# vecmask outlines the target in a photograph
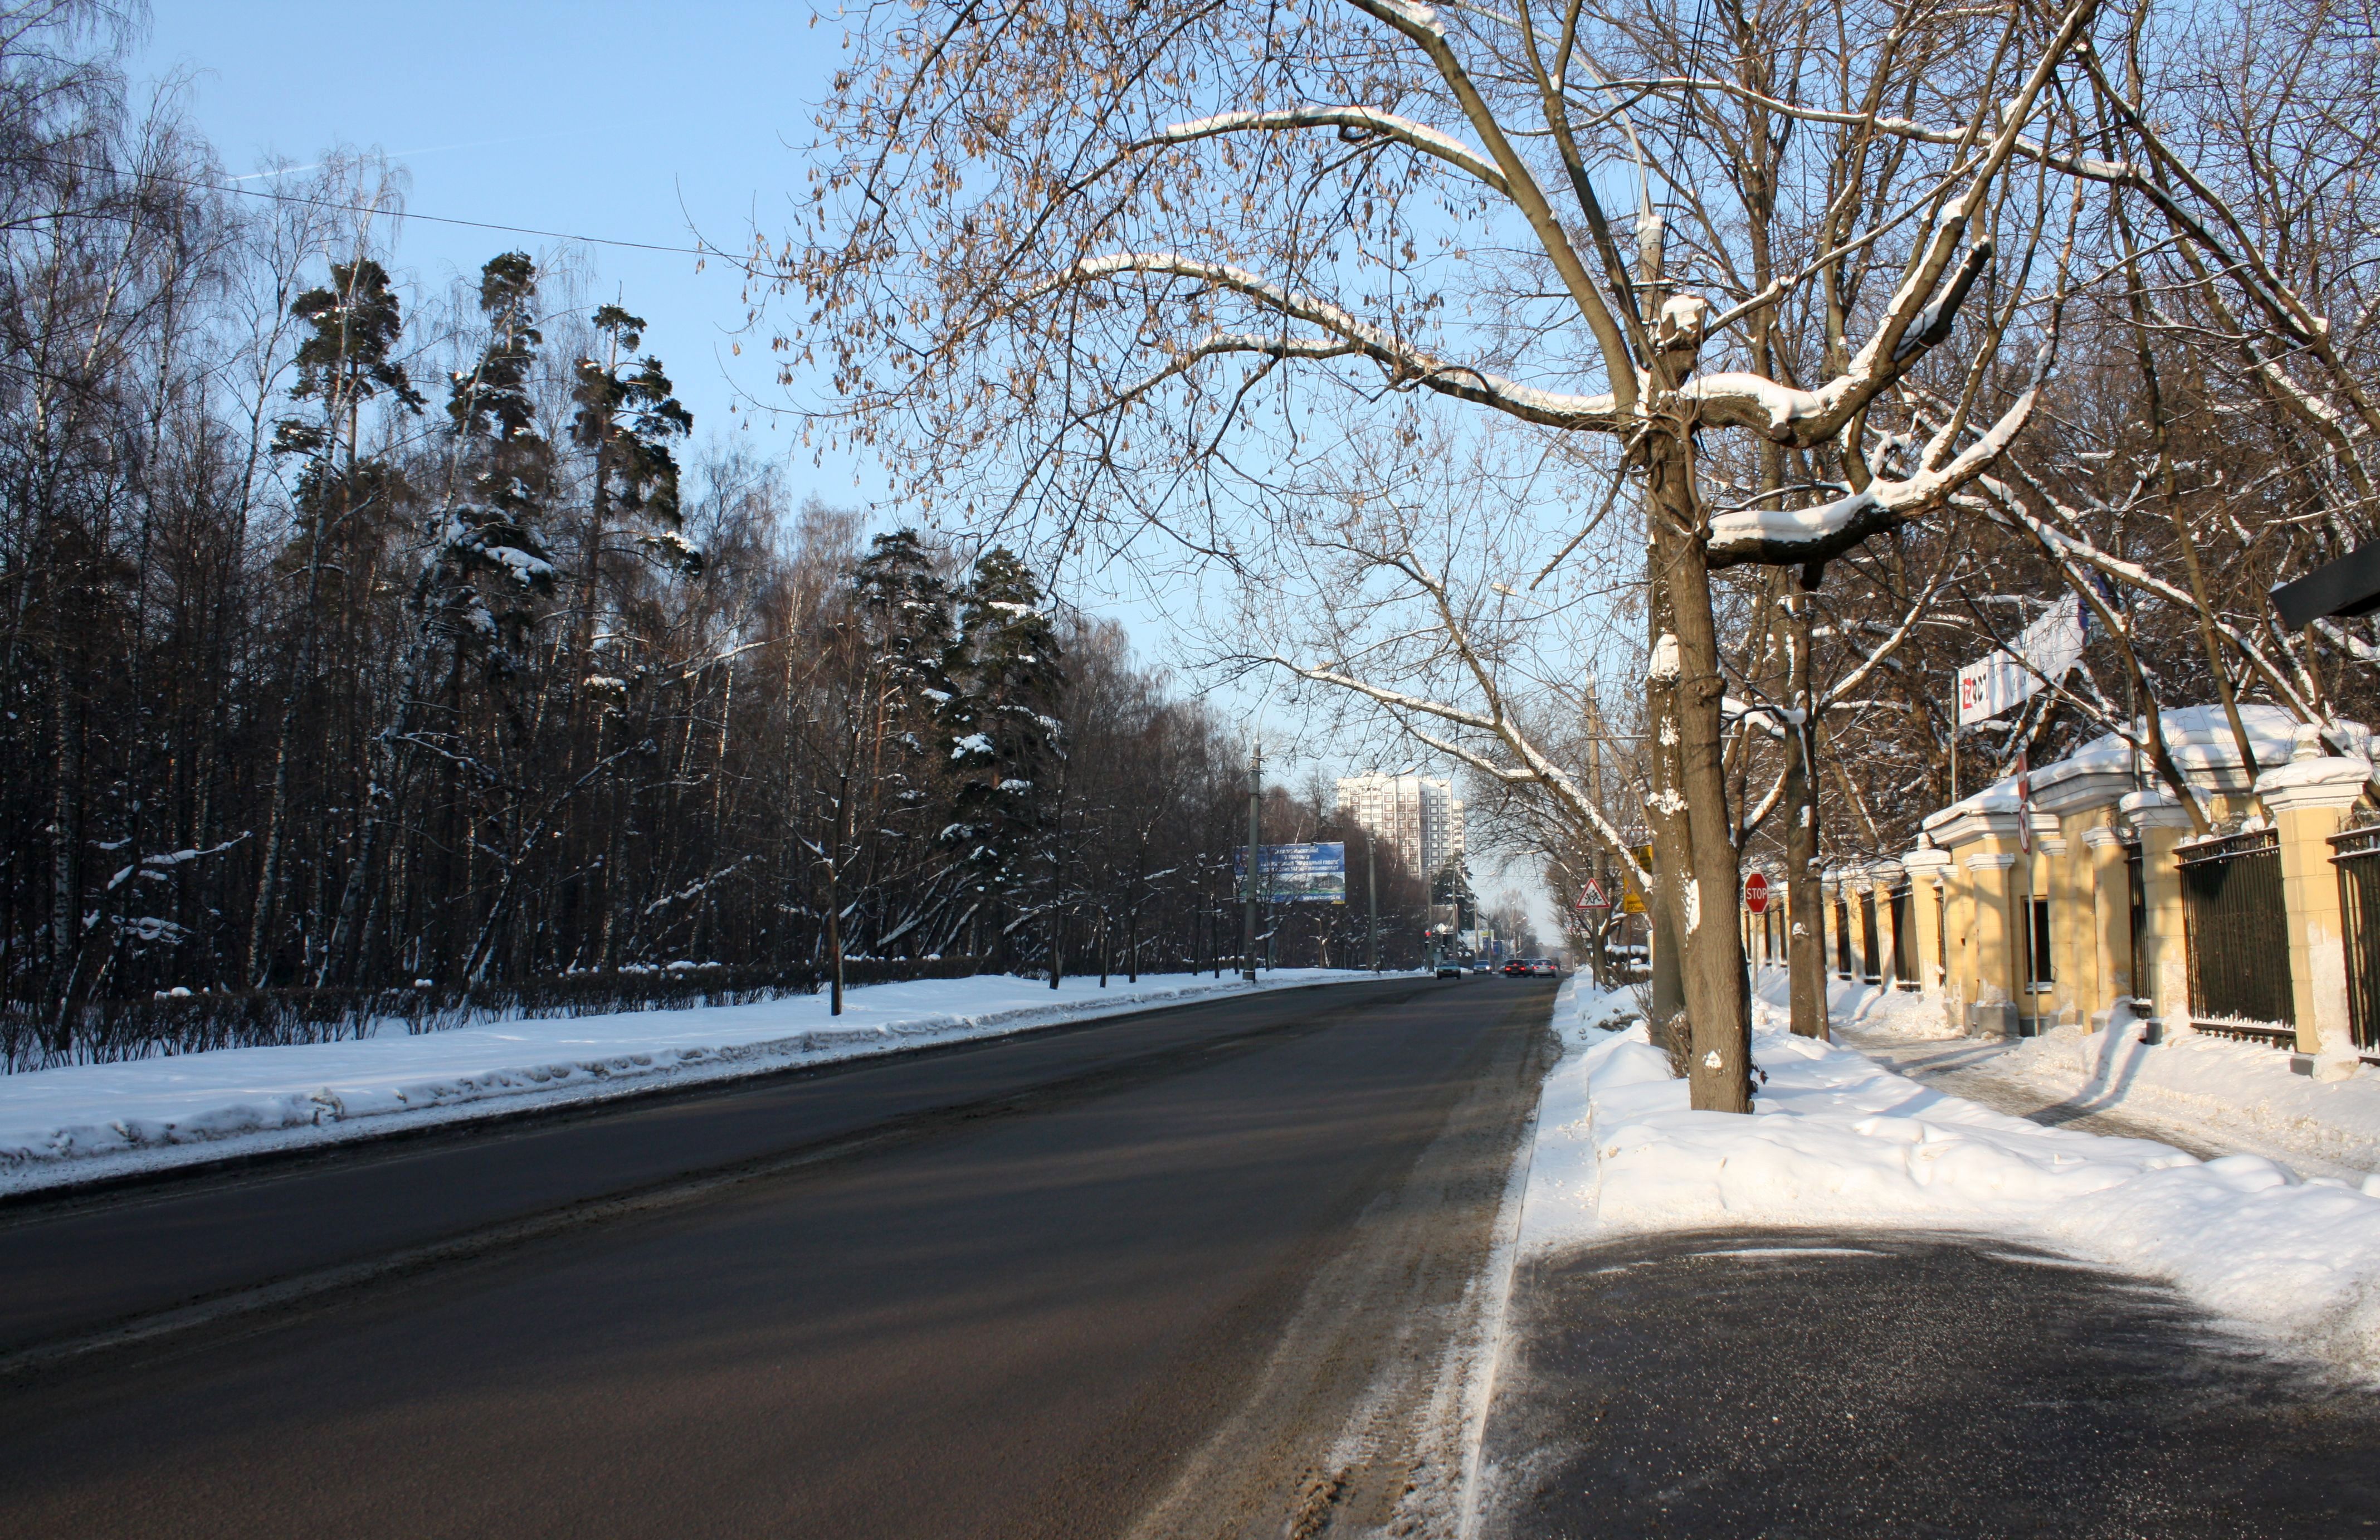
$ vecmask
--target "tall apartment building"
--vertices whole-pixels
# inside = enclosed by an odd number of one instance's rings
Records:
[[[1459,867],[1464,856],[1463,802],[1455,796],[1450,779],[1408,774],[1392,776],[1375,771],[1337,781],[1338,810],[1401,855],[1410,869],[1427,878],[1451,866]]]

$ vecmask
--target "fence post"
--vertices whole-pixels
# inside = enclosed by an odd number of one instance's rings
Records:
[[[2281,865],[2298,1050],[2312,1061],[2300,1066],[2319,1079],[2338,1079],[2353,1073],[2358,1064],[2348,1005],[2344,930],[2337,873],[2331,862],[2328,837],[2339,830],[2344,811],[2357,802],[2371,767],[2362,760],[2320,755],[2310,731],[2301,736],[2290,761],[2259,776],[2255,791],[2277,827]]]
[[[2142,957],[2135,963],[2135,995],[2150,1000],[2153,1016],[2186,1027],[2190,1019],[2188,957],[2182,894],[2174,847],[2190,831],[2189,815],[2168,790],[2155,788],[2125,794],[2118,806],[2141,834],[2143,867],[2143,913],[2141,935]]]

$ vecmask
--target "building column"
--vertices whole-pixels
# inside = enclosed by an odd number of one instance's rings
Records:
[[[1878,931],[1878,968],[1883,987],[1888,989],[1899,988],[1894,967],[1895,952],[1900,944],[1892,901],[1893,891],[1905,877],[1905,870],[1898,863],[1880,861],[1869,867],[1869,878],[1874,886]]]
[[[2303,1067],[2321,1080],[2350,1076],[2359,1063],[2348,1006],[2344,924],[2338,877],[2328,839],[2340,829],[2345,812],[2359,801],[2370,766],[2366,761],[2319,755],[2308,733],[2291,761],[2259,777],[2256,789],[2277,829],[2281,863],[2298,1050],[2313,1061]]]
[[[1939,873],[1945,905],[1945,956],[1943,960],[1945,1004],[1952,1024],[1963,1032],[1970,1026],[1967,1008],[1976,996],[1973,940],[1974,882],[1956,847],[1951,848]]]
[[[2151,1000],[2150,1014],[2161,1021],[2186,1027],[2190,1019],[2187,944],[2180,881],[2174,849],[2190,830],[2189,815],[2165,788],[2129,794],[2119,803],[2124,816],[2140,832],[2143,870],[2143,909],[2141,940],[2142,957],[2135,964],[2134,994]]]
[[[1900,863],[1909,877],[1912,891],[1911,936],[1909,942],[1915,964],[1920,989],[1939,997],[1947,994],[1947,971],[1935,918],[1937,905],[1944,897],[1944,869],[1949,864],[1948,855],[1935,848],[1921,847],[1903,855]]]
[[[1842,876],[1842,916],[1852,930],[1852,983],[1866,983],[1868,979],[1868,947],[1876,938],[1868,921],[1868,913],[1876,903],[1876,887],[1868,879],[1865,868],[1855,867]]]
[[[2014,852],[1993,848],[2002,842],[1987,839],[1983,849],[1962,860],[1972,886],[1971,942],[1975,987],[1968,1013],[1971,1032],[1983,1037],[2016,1037],[2022,999],[2016,911],[2022,901],[2021,874],[2016,871],[2018,857]]]
[[[2026,988],[2021,1014],[2032,1021],[2032,1031],[2040,1032],[2056,1025],[2078,1024],[2082,1016],[2071,1008],[2076,979],[2080,976],[2067,940],[2075,913],[2070,880],[2070,848],[2060,819],[2045,812],[2032,814],[2031,895],[2047,903],[2051,931],[2046,960],[2051,983],[2046,990],[2034,991],[2030,978],[2021,978]],[[2022,912],[2028,890],[2021,866],[2013,892],[2021,927],[2032,923]],[[2017,964],[2021,976],[2025,972],[2024,931],[2019,930]]]
[[[2087,869],[2095,979],[2087,1005],[2093,1031],[2104,1030],[2114,1019],[2117,1004],[2122,1001],[2129,1015],[2134,965],[2131,952],[2128,854],[2119,831],[2109,823],[2084,830],[2082,840]]]
[[[1824,971],[1829,978],[1840,977],[1842,940],[1850,922],[1845,896],[1843,875],[1839,867],[1822,870],[1820,882]],[[1838,904],[1842,906],[1843,919],[1838,920]]]

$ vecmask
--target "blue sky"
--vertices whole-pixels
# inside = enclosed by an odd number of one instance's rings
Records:
[[[692,246],[696,233],[735,249],[755,224],[779,235],[789,226],[788,196],[804,186],[813,104],[824,96],[841,53],[841,30],[800,3],[665,6],[537,0],[416,0],[399,8],[276,5],[259,0],[152,0],[152,27],[132,70],[151,81],[187,77],[190,114],[235,176],[252,172],[268,154],[307,164],[335,145],[381,151],[410,172],[407,214],[395,262],[434,287],[512,248],[551,256],[557,241],[437,223],[435,216],[670,247]],[[730,406],[745,396],[783,403],[762,347],[731,351],[746,312],[739,274],[717,261],[699,272],[695,256],[599,245],[583,249],[601,289],[650,321],[646,346],[664,359],[701,435],[744,431],[783,447],[796,488],[838,503],[882,503],[891,485],[880,465],[834,455],[817,467],[791,427]],[[1073,595],[1125,624],[1144,657],[1165,659],[1169,634],[1159,603]],[[1256,692],[1226,690],[1217,703],[1228,719],[1248,713]],[[1298,784],[1316,760],[1280,767],[1280,779]],[[1484,892],[1500,881],[1474,864]],[[1343,773],[1326,751],[1325,773]]]
[[[153,79],[188,75],[193,116],[236,175],[272,152],[307,163],[335,144],[383,151],[411,172],[408,212],[666,246],[690,246],[695,229],[719,245],[739,246],[756,216],[770,230],[783,229],[786,193],[801,187],[810,104],[825,92],[841,33],[799,5],[675,6],[419,0],[401,7],[291,6],[248,0],[156,0],[136,72]],[[749,415],[728,410],[739,391],[781,402],[760,351],[734,356],[732,333],[745,316],[738,275],[715,262],[700,273],[692,256],[596,245],[585,251],[603,287],[651,323],[647,346],[663,356],[702,433],[744,430]],[[516,245],[545,254],[560,243],[415,219],[407,219],[397,258],[432,285]],[[811,482],[832,501],[876,500],[885,488],[878,467],[838,458]]]

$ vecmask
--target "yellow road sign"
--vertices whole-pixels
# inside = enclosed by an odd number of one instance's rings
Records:
[[[1623,895],[1620,909],[1623,914],[1641,915],[1646,913],[1644,894],[1633,878],[1623,875]],[[1649,872],[1654,867],[1654,851],[1651,843],[1634,847],[1633,853],[1638,864]]]

